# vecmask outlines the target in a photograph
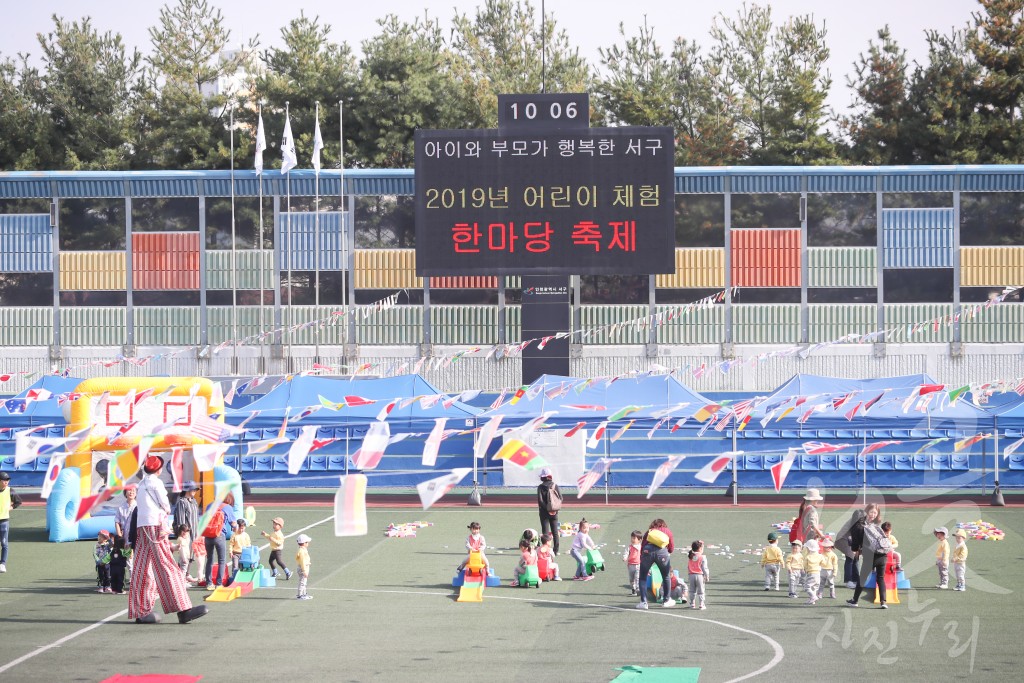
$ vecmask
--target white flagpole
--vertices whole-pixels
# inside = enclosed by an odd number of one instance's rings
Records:
[[[343,102],[339,99],[339,176],[341,252],[342,268],[341,286],[342,304],[346,313],[343,317],[342,341],[343,347],[348,343],[349,318],[352,312],[348,309],[347,291],[347,280],[349,276],[348,265],[349,261],[348,251],[347,209],[345,199],[343,124]]]
[[[234,123],[233,119],[234,103],[232,103],[230,111],[230,152],[231,160],[230,164],[231,174],[231,271],[232,293],[232,349],[233,347],[231,374],[238,375],[237,338],[238,340],[237,297],[236,224],[235,207],[235,178],[234,155]]]
[[[262,103],[258,110],[257,151],[259,158],[259,165],[257,169],[257,175],[259,203],[259,224],[257,254],[259,261],[258,285],[259,297],[258,316],[259,314],[258,334],[260,349],[260,366],[257,371],[261,374],[265,374],[264,338],[263,333],[264,329],[263,325],[265,309],[264,304],[264,284],[265,280],[264,263],[262,252],[265,247],[263,233],[263,188],[262,177],[263,163],[262,156],[265,139],[262,118]]]
[[[315,221],[314,244],[314,299],[315,313],[312,319],[319,320],[320,316],[319,306],[320,302],[319,294],[320,278],[319,262],[320,258],[320,223],[319,184],[320,160],[320,149],[318,144],[322,144],[319,140],[320,136],[319,121],[319,104],[317,100],[315,112],[315,129],[313,159],[315,171]],[[318,323],[314,330],[315,352],[315,363],[320,363],[319,350],[320,327]]]
[[[292,304],[292,290],[293,286],[292,277],[293,244],[292,243],[292,220],[290,208],[290,167],[286,175],[286,203],[287,225],[286,231],[287,235],[286,243],[288,262],[287,274],[288,286],[288,295],[287,299],[288,313],[288,328],[293,325],[294,315]],[[289,329],[288,334],[288,368],[291,369],[292,363],[292,341],[293,335]],[[286,101],[286,125],[290,130],[289,106],[289,102]],[[294,138],[292,135],[292,143]]]

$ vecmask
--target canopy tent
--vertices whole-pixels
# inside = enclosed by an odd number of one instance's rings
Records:
[[[971,432],[992,428],[991,416],[962,397],[954,402],[949,401],[948,389],[926,374],[872,379],[853,379],[801,374],[795,376],[778,388],[756,406],[747,430],[812,429],[848,430],[860,433],[870,431],[873,436],[880,437],[882,431],[947,429]]]
[[[366,425],[375,420],[386,404],[395,399],[412,399],[416,397],[436,397],[444,394],[418,375],[405,375],[387,378],[352,380],[326,377],[296,376],[284,382],[261,398],[239,409],[228,409],[224,419],[231,424],[240,424],[258,410],[258,414],[245,424],[250,428],[275,428],[281,426],[286,414],[295,426],[310,425],[338,426],[345,425]],[[446,408],[442,400],[427,402],[416,400],[404,405],[396,404],[387,416],[388,423],[401,425],[405,429],[420,429],[432,424],[436,418],[472,419],[481,411],[457,401]],[[321,396],[331,403],[347,403],[336,410],[322,407]],[[295,421],[307,408],[319,408],[299,421]]]
[[[481,419],[501,415],[505,424],[518,424],[548,412],[555,413],[544,422],[562,426],[570,426],[582,421],[597,423],[631,407],[638,408],[623,416],[624,419],[640,419],[650,422],[666,417],[677,419],[692,417],[707,405],[716,403],[683,385],[674,375],[649,375],[638,377],[628,377],[585,379],[555,375],[542,375],[524,390],[524,394],[518,401],[508,398],[498,407],[480,414]]]
[[[71,393],[84,380],[80,378],[49,375],[42,377],[12,399],[0,402],[0,428],[22,428],[50,424],[63,427],[67,421],[63,412],[63,407],[58,399],[59,395]],[[49,397],[42,400],[26,400],[32,392],[37,392],[41,390],[49,391]],[[24,410],[19,409],[24,405]]]

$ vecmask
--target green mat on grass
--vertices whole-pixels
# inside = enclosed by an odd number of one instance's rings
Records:
[[[644,667],[631,665],[618,668],[622,673],[613,679],[613,683],[697,683],[701,668],[653,667]]]

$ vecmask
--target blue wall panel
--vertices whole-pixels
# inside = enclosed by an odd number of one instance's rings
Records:
[[[953,252],[953,209],[939,208],[922,209],[884,209],[882,213],[884,253],[884,268],[952,268]]]
[[[279,215],[279,240],[282,270],[314,270],[333,271],[344,270],[341,256],[342,244],[340,212],[292,212],[291,214],[283,213]],[[316,219],[319,214],[319,249],[317,249],[317,234]],[[313,255],[319,250],[319,267]]]
[[[49,214],[0,214],[0,272],[52,272],[52,233]]]

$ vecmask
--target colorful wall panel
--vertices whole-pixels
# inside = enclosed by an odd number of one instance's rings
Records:
[[[689,312],[680,312],[680,306],[670,306],[662,305],[656,307],[656,313],[663,313],[674,312],[672,319],[659,326],[656,332],[656,342],[663,344],[720,344],[725,338],[724,316],[725,306],[718,305]]]
[[[0,307],[0,346],[45,346],[52,343],[53,325],[53,309],[49,307]]]
[[[811,304],[808,314],[809,319],[808,342],[815,343],[834,340],[850,334],[863,334],[877,329],[877,307],[873,304]]]
[[[415,276],[415,249],[367,249],[365,250],[356,250],[354,255],[355,263],[354,285],[355,289],[388,289],[423,288],[423,279]]]
[[[924,208],[920,209],[882,209],[882,222],[885,268],[940,268],[952,266],[953,246],[953,208]]]
[[[399,306],[377,312],[365,317],[357,315],[352,323],[356,325],[356,342],[360,344],[387,345],[410,344],[422,344],[423,308],[419,306]]]
[[[72,346],[107,346],[124,344],[127,340],[126,321],[127,310],[123,307],[60,307],[60,319],[63,343]]]
[[[432,341],[437,344],[492,344],[497,342],[497,308],[493,306],[470,306],[431,306]]]
[[[800,304],[765,304],[763,305],[733,305],[733,338],[735,343],[762,344],[788,344],[800,342]]]
[[[289,270],[311,271],[318,269],[324,271],[338,271],[346,269],[343,261],[341,227],[341,214],[337,212],[282,212],[278,219],[278,241],[281,257],[281,270]],[[313,258],[318,254],[319,258]]]
[[[49,214],[28,214],[6,215],[0,214],[0,272],[52,272],[53,237]]]
[[[133,290],[194,290],[199,288],[200,237],[199,233],[169,232],[153,232],[151,233],[133,233],[132,238],[132,266]]]
[[[155,306],[135,308],[135,339],[138,345],[191,345],[198,344],[200,340],[200,329],[199,324],[200,312],[198,307]]]
[[[809,273],[808,286],[818,288],[846,288],[850,287],[873,288],[877,286],[877,249],[873,247],[808,247]]]
[[[236,270],[235,288],[243,290],[273,289],[273,252],[269,250],[235,250],[234,255]],[[232,264],[232,252],[221,250],[206,250],[207,289],[215,290],[232,290],[231,268]]]
[[[649,326],[637,324],[636,320],[645,320],[649,314],[647,306],[625,305],[583,305],[581,309],[581,325],[583,330],[593,331],[581,341],[585,344],[644,344],[648,342],[649,334]],[[573,340],[580,339],[578,334]]]
[[[731,232],[731,285],[735,287],[801,287],[800,267],[801,263],[801,231],[797,229],[738,229]]]
[[[1024,246],[1004,246],[1000,247],[961,247],[961,286],[987,286],[1000,287],[1024,283]]]
[[[952,327],[945,322],[945,317],[952,313],[952,304],[884,304],[885,328],[899,328],[897,334],[887,341],[894,342],[944,343],[952,340]],[[936,325],[928,321],[943,319]]]
[[[429,285],[431,289],[497,289],[498,285],[498,280],[497,276],[457,276],[455,277],[433,277],[429,278]]]
[[[1003,303],[985,310],[983,315],[976,317],[964,314],[961,319],[961,327],[962,341],[966,342],[987,343],[1019,343],[1024,329],[1024,303]],[[964,311],[971,309],[972,305],[963,306]]]
[[[126,252],[60,252],[59,257],[59,277],[61,290],[76,291],[94,291],[127,290],[126,260]]]
[[[656,276],[656,287],[664,289],[691,288],[722,288],[725,284],[725,274],[724,270],[725,254],[724,250],[719,248],[676,248],[675,253],[675,274],[660,274]]]

